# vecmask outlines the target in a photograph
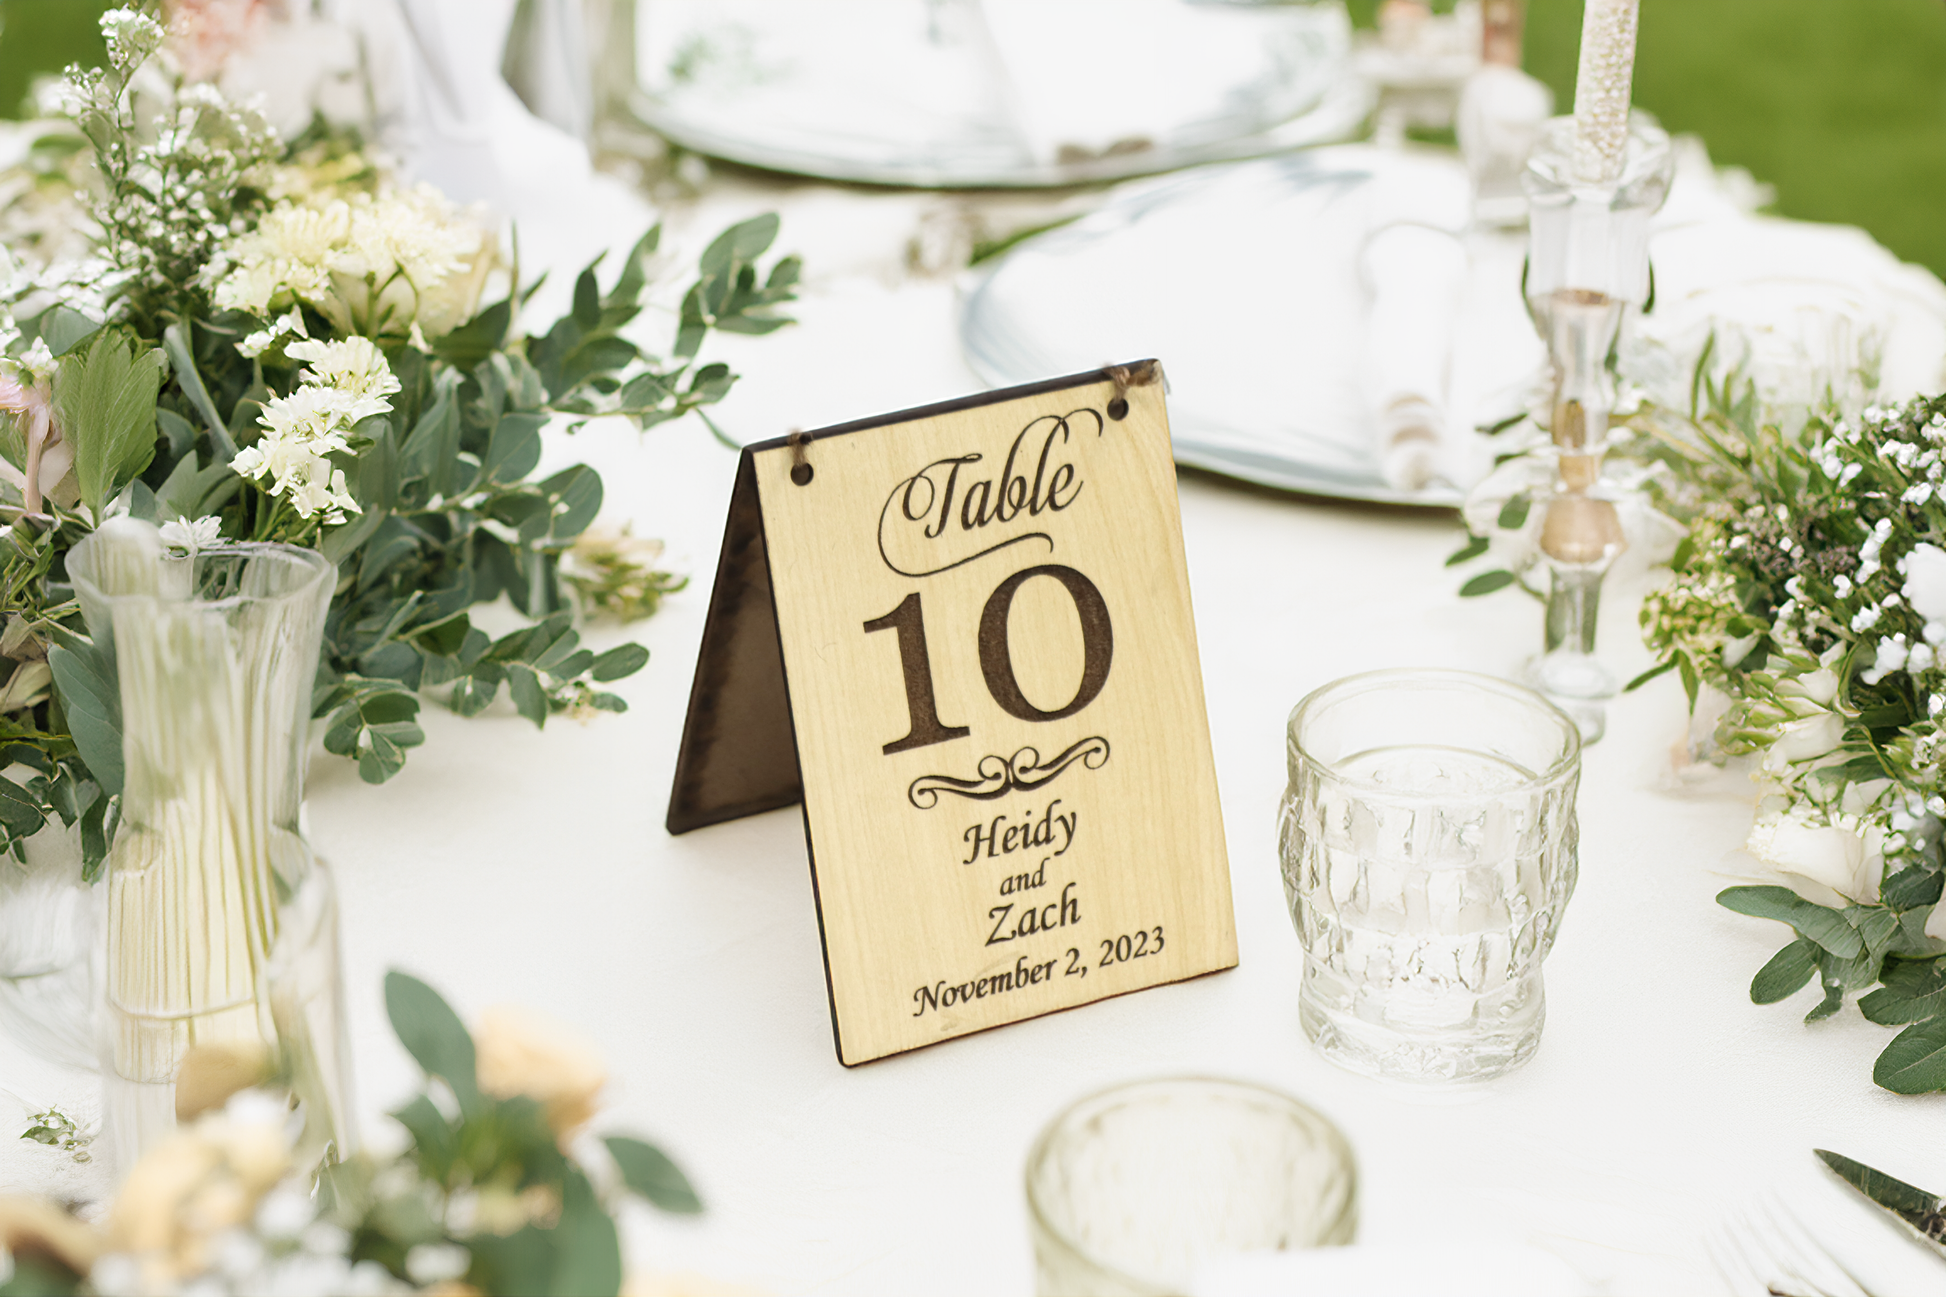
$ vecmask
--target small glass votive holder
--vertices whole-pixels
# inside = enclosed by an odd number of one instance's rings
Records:
[[[1038,1297],[1162,1297],[1187,1291],[1199,1266],[1242,1253],[1351,1243],[1356,1229],[1356,1172],[1351,1150],[1333,1123],[1293,1098],[1261,1086],[1219,1079],[1177,1078],[1128,1083],[1085,1097],[1056,1116],[1037,1139],[1026,1165],[1026,1193],[1033,1235]]]
[[[1280,812],[1281,865],[1287,900],[1304,952],[1299,1020],[1321,1054],[1353,1071],[1407,1081],[1475,1081],[1497,1076],[1527,1061],[1538,1045],[1544,1019],[1542,968],[1576,881],[1578,832],[1575,807],[1582,739],[1574,720],[1534,691],[1496,678],[1449,670],[1387,670],[1349,677],[1312,692],[1290,714],[1287,737],[1289,787]]]

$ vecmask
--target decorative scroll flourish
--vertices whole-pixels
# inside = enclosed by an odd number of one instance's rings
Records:
[[[982,757],[976,767],[977,779],[964,779],[941,775],[925,775],[913,781],[907,793],[912,804],[921,810],[936,807],[941,791],[974,800],[994,800],[1014,791],[1031,790],[1051,782],[1070,766],[1080,762],[1086,769],[1098,769],[1108,760],[1110,749],[1106,738],[1093,736],[1080,740],[1043,764],[1037,748],[1023,747],[1009,759],[994,754]]]

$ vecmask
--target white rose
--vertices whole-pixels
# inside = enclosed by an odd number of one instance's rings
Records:
[[[1928,938],[1938,941],[1946,941],[1946,900],[1935,904],[1924,927],[1924,933]]]
[[[1806,901],[1841,909],[1848,902],[1877,903],[1883,859],[1860,835],[1843,826],[1812,824],[1801,811],[1785,815],[1760,817],[1746,840],[1745,851]]]
[[[1781,773],[1792,764],[1812,761],[1827,755],[1842,742],[1844,729],[1844,718],[1835,713],[1826,712],[1785,725],[1768,751],[1764,761],[1765,769]]]
[[[1801,676],[1787,678],[1779,682],[1777,689],[1779,694],[1788,697],[1801,697],[1826,708],[1830,707],[1836,697],[1839,681],[1836,672],[1828,667],[1821,668]]]
[[[1903,592],[1908,602],[1926,621],[1946,620],[1946,550],[1927,542],[1917,544],[1901,565],[1905,576]]]

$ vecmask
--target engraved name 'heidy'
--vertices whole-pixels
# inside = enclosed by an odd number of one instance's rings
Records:
[[[881,511],[878,539],[881,558],[892,571],[911,578],[939,574],[1023,541],[1041,539],[1053,550],[1053,540],[1045,531],[1023,533],[934,567],[922,562],[909,569],[896,562],[887,541],[914,535],[937,543],[955,527],[961,534],[1069,508],[1085,486],[1074,463],[1056,453],[1073,435],[1072,420],[1091,418],[1098,437],[1106,425],[1100,412],[1087,407],[1064,415],[1044,415],[1025,426],[1015,437],[996,477],[978,478],[969,469],[985,459],[979,451],[934,460],[893,488]]]
[[[1053,856],[1064,855],[1073,843],[1079,816],[1078,811],[1061,814],[1055,813],[1062,800],[1057,798],[1045,810],[1037,822],[1033,819],[1031,810],[1027,813],[1026,822],[1018,825],[1006,825],[1007,815],[996,815],[990,824],[977,823],[969,827],[961,837],[970,845],[970,855],[960,863],[970,865],[984,853],[989,858],[1026,849],[1051,846],[1058,834],[1062,844],[1052,852]]]

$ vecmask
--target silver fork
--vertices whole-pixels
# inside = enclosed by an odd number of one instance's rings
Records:
[[[1853,1273],[1813,1239],[1800,1220],[1775,1195],[1767,1195],[1728,1217],[1703,1240],[1711,1262],[1739,1297],[1873,1297]]]

